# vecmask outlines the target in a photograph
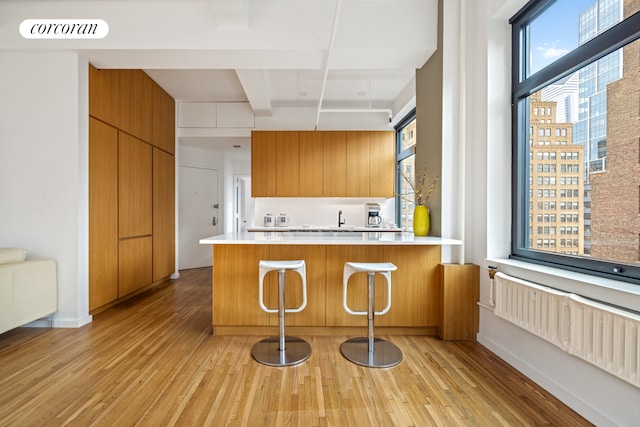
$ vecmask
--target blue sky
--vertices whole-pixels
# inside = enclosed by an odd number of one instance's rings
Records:
[[[578,18],[579,14],[593,4],[596,0],[558,0],[549,7],[531,23],[531,61],[532,73],[554,61],[577,47],[578,43]]]

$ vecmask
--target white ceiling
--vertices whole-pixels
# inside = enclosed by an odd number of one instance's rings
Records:
[[[224,102],[249,101],[257,119],[286,122],[282,115],[302,109],[315,112],[306,116],[316,117],[321,96],[323,109],[390,109],[394,115],[415,92],[415,69],[421,67],[436,49],[436,22],[437,0],[65,0],[1,0],[0,5],[0,49],[40,50],[45,49],[71,49],[79,52],[98,68],[142,68],[178,102]],[[103,40],[28,40],[21,38],[17,30],[21,21],[28,18],[99,18],[109,23],[109,34]],[[389,121],[384,115],[379,120]]]

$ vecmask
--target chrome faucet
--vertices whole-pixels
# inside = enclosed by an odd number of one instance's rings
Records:
[[[338,219],[338,227],[340,227],[345,224],[345,220],[343,219],[342,218],[342,210],[339,210]]]

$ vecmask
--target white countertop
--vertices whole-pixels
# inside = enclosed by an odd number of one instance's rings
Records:
[[[300,245],[426,245],[461,245],[462,241],[453,239],[429,236],[425,237],[417,237],[408,232],[346,232],[342,231],[334,232],[302,232],[288,231],[282,232],[270,231],[268,232],[247,232],[222,234],[201,239],[198,243],[215,245],[226,244],[277,244]]]
[[[291,226],[281,227],[277,226],[271,227],[260,226],[248,227],[246,231],[251,232],[325,232],[323,231],[331,232],[335,231],[346,232],[401,232],[402,230],[396,227],[392,228],[355,226],[340,226],[342,227],[332,226],[304,225],[300,226]]]

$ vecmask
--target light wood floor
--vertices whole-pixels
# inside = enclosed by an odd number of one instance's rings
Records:
[[[368,369],[350,363],[340,355],[339,346],[346,336],[303,337],[310,342],[313,352],[309,361],[295,367],[276,368],[260,365],[251,358],[250,348],[261,336],[211,336],[211,269],[196,269],[182,272],[181,278],[95,316],[92,324],[78,329],[47,329],[19,328],[0,335],[0,426],[106,425],[111,426],[231,425],[240,426],[453,426],[461,425],[568,426],[589,425],[586,421],[476,342],[444,342],[434,337],[386,337],[402,349],[405,358],[400,365],[389,369]]]

